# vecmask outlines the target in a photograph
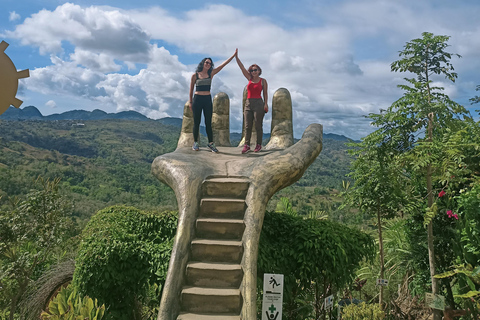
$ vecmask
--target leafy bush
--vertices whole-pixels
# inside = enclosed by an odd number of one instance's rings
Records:
[[[9,319],[13,319],[18,311],[18,306],[30,283],[36,280],[48,265],[56,259],[55,255],[62,249],[63,244],[67,242],[74,229],[71,217],[71,204],[59,192],[59,178],[51,180],[38,177],[34,183],[38,190],[33,189],[26,195],[26,199],[22,200],[15,198],[10,199],[13,208],[6,210],[0,209],[0,310],[9,307]],[[0,314],[5,313],[1,310]]]
[[[177,216],[174,212],[155,213],[151,212],[144,212],[133,207],[113,206],[100,211],[93,216],[83,232],[81,245],[76,263],[76,269],[74,275],[74,284],[78,287],[81,294],[97,298],[100,302],[107,305],[109,317],[117,320],[124,319],[128,320],[135,319],[138,312],[136,302],[148,303],[146,298],[154,284],[162,286],[165,280],[174,237],[176,232]]]
[[[335,290],[344,286],[352,280],[360,262],[367,258],[372,259],[375,253],[375,245],[372,237],[358,230],[328,220],[306,219],[286,214],[266,212],[260,241],[258,261],[258,291],[263,289],[263,273],[275,273],[284,275],[284,315],[289,319],[304,319],[313,314],[318,318],[321,311],[321,303],[323,299]]]
[[[49,304],[48,308],[48,312],[44,311],[41,315],[41,320],[102,320],[105,312],[105,305],[98,306],[97,299],[93,300],[88,297],[81,298],[76,289],[69,285],[68,287],[62,288]]]
[[[378,304],[366,304],[363,302],[357,305],[355,304],[351,304],[343,308],[342,313],[342,320],[380,320],[385,318],[385,314],[380,308]]]
[[[96,298],[107,306],[108,316],[114,319],[135,319],[139,316],[138,301],[151,308],[158,306],[158,301],[151,296],[158,296],[166,277],[173,239],[176,230],[177,216],[172,211],[159,214],[144,212],[132,207],[115,206],[99,211],[87,225],[82,235],[83,239],[77,260],[74,281],[81,294]],[[263,273],[284,273],[286,287],[284,300],[287,305],[285,314],[291,313],[288,318],[305,319],[305,306],[310,305],[313,300],[319,301],[326,292],[326,286],[338,288],[349,282],[360,261],[373,255],[375,251],[373,239],[364,233],[330,221],[323,220],[305,219],[284,214],[266,212],[259,250],[258,273],[260,279]],[[298,300],[300,296],[304,298],[304,304]],[[303,306],[302,313],[298,312],[299,306]],[[259,290],[263,286],[259,280]],[[316,294],[308,296],[312,291]],[[157,292],[152,295],[152,290]]]

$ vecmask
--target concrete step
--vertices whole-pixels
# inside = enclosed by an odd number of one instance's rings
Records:
[[[181,313],[177,318],[177,320],[239,320],[241,319],[239,315],[227,314],[203,314],[185,313]]]
[[[204,218],[214,218],[237,219],[243,219],[246,207],[245,199],[221,198],[203,198],[201,201],[200,208],[199,217]]]
[[[187,285],[200,287],[221,288],[239,288],[243,278],[243,272],[242,267],[238,264],[212,263],[192,262],[187,265],[186,274],[186,281]]]
[[[212,314],[217,313],[223,313],[240,314],[242,303],[242,297],[239,289],[213,288],[189,287],[184,287],[181,294],[181,311],[185,313],[208,313]]]
[[[240,263],[243,255],[243,246],[242,241],[226,240],[218,240],[198,239],[194,239],[191,244],[191,261],[206,262],[217,262],[232,263],[236,264]]]
[[[237,219],[226,219],[204,218],[199,218],[196,222],[196,238],[213,239],[228,239],[241,240],[242,238],[245,227],[243,220]]]
[[[209,197],[221,197],[232,198],[245,199],[248,190],[249,184],[249,180],[242,178],[236,178],[218,177],[216,178],[210,178],[205,180],[202,185],[202,191],[204,196]]]

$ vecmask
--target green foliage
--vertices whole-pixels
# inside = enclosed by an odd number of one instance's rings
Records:
[[[383,220],[389,218],[400,215],[410,210],[411,197],[408,179],[401,161],[402,154],[399,150],[397,142],[403,143],[402,138],[386,137],[380,128],[363,139],[361,143],[353,145],[350,153],[355,157],[351,167],[352,172],[348,175],[354,180],[354,185],[350,188],[348,183],[345,188],[345,199],[344,206],[356,208],[362,213],[374,217],[374,223],[377,227],[379,250],[378,254],[379,264],[379,271],[378,278],[385,279],[385,259],[383,235]],[[384,305],[384,287],[379,287],[379,304]]]
[[[311,187],[324,188],[317,190],[325,192],[325,190],[334,189],[340,189],[342,182],[349,171],[349,168],[352,158],[347,152],[350,148],[348,144],[353,141],[348,139],[342,140],[336,140],[324,137],[322,151],[315,161],[309,166],[300,180],[294,184],[294,186],[301,187]]]
[[[383,309],[387,310],[389,303],[393,300],[398,297],[398,286],[403,284],[406,278],[410,277],[414,270],[414,261],[409,242],[406,237],[406,220],[398,217],[391,219],[386,219],[383,223],[383,229],[384,269],[385,271],[382,277],[381,270],[379,255],[381,254],[377,250],[377,257],[373,262],[369,261],[362,262],[362,268],[358,270],[356,274],[358,278],[357,283],[361,281],[365,282],[364,286],[352,285],[350,292],[355,298],[367,301],[378,301],[379,293],[379,288],[376,284],[376,279],[382,278],[389,280],[389,285],[383,288],[384,300],[385,305]],[[375,242],[378,244],[378,237]]]
[[[438,208],[437,203],[434,203],[432,206],[427,208],[424,216],[424,220],[423,224],[425,227],[430,224],[433,220],[433,219],[438,213]]]
[[[277,206],[277,211],[282,213],[294,216],[295,216],[299,215],[293,209],[291,203],[288,198],[284,197],[283,197],[279,199],[281,200],[280,201]]]
[[[478,213],[480,206],[480,179],[471,184],[471,188],[466,188],[457,196],[458,210],[460,214],[461,220],[459,228],[461,246],[463,249],[463,260],[470,264],[476,264],[480,259],[480,217]]]
[[[58,177],[62,179],[61,193],[74,201],[74,214],[84,220],[100,209],[115,204],[133,205],[142,209],[165,208],[173,209],[176,205],[174,193],[169,187],[160,183],[151,173],[151,163],[156,156],[175,150],[180,130],[176,128],[153,121],[100,120],[84,121],[85,127],[74,126],[75,121],[0,121],[0,195],[4,195],[4,201],[0,201],[0,205],[5,204],[5,196],[21,196],[27,193],[30,187],[32,178],[40,175],[51,179]]]
[[[460,291],[465,293],[456,294],[455,297],[463,299],[467,303],[465,304],[475,307],[472,309],[474,315],[478,315],[480,308],[480,266],[474,267],[469,264],[467,265],[458,265],[454,267],[454,269],[437,275],[434,277],[441,279],[456,276],[460,278],[462,284],[465,283],[467,284],[465,289]]]
[[[105,305],[98,306],[97,299],[93,300],[87,296],[82,298],[71,285],[60,290],[57,294],[50,302],[48,306],[48,310],[41,313],[41,320],[102,320],[105,312]]]
[[[379,129],[362,139],[362,143],[352,144],[349,145],[353,148],[348,151],[354,158],[349,176],[353,179],[354,183],[353,187],[347,187],[344,193],[346,197],[344,204],[357,208],[362,212],[369,215],[390,218],[398,214],[409,210],[408,206],[410,199],[408,184],[408,179],[404,171],[396,143],[399,140],[386,138],[381,129]]]
[[[431,33],[426,32],[422,33],[422,38],[415,39],[405,45],[404,50],[399,53],[399,56],[404,58],[400,60],[393,62],[391,66],[392,71],[409,72],[417,75],[418,82],[424,83],[429,81],[429,76],[432,74],[443,74],[448,79],[453,82],[454,82],[457,77],[457,73],[453,72],[454,68],[450,62],[451,57],[454,55],[460,57],[460,55],[450,53],[445,51],[448,46],[447,42],[450,37],[448,36],[436,36]]]
[[[173,212],[155,213],[142,211],[133,207],[113,206],[100,211],[94,215],[82,233],[82,242],[76,262],[76,269],[74,275],[74,284],[78,287],[81,294],[96,298],[107,306],[110,318],[117,319],[135,319],[135,312],[139,312],[136,307],[136,301],[148,303],[149,290],[155,286],[161,288],[165,280],[166,275],[177,224],[177,215]]]
[[[75,203],[73,214],[79,218],[82,227],[93,213],[108,206],[119,204],[132,206],[144,210],[174,210],[176,206],[175,195],[169,187],[159,182],[151,173],[151,163],[155,157],[175,150],[181,128],[162,124],[158,121],[102,120],[91,120],[83,121],[84,127],[73,126],[79,121],[62,120],[58,121],[0,121],[0,192],[0,196],[5,195],[0,205],[5,205],[6,196],[22,196],[29,191],[31,178],[42,175],[48,178],[60,177],[62,181],[61,192]],[[291,198],[294,209],[302,216],[310,211],[326,211],[333,219],[350,220],[344,211],[337,213],[341,200],[332,196],[341,185],[341,181],[345,179],[351,158],[346,152],[345,140],[335,140],[325,135],[322,152],[306,171],[302,178],[291,187],[283,190],[272,198],[270,210],[274,210],[281,196]]]
[[[476,284],[480,285],[480,266],[475,268],[474,268],[470,265],[457,265],[453,270],[434,276],[437,278],[445,278],[450,277],[457,274],[463,274],[467,276],[469,278]],[[475,289],[474,285],[470,287],[470,289],[475,290]]]
[[[0,320],[6,320],[10,319],[10,312],[8,308],[4,308],[6,309],[0,309]],[[19,318],[17,314],[15,314],[13,318],[14,320],[18,320]]]
[[[396,139],[395,144],[403,151],[424,151],[425,147],[431,149],[428,133],[424,138],[417,138],[415,133],[421,132],[428,127],[433,115],[436,123],[433,135],[440,138],[447,128],[453,125],[462,126],[459,122],[455,123],[454,119],[459,119],[463,117],[468,117],[468,112],[464,107],[454,102],[446,95],[442,93],[443,87],[432,87],[432,78],[434,74],[441,75],[453,82],[457,76],[450,61],[451,57],[459,55],[446,52],[448,36],[435,36],[431,33],[423,32],[422,38],[413,40],[407,43],[399,55],[402,59],[392,62],[391,71],[410,72],[416,75],[417,79],[404,79],[409,83],[405,85],[399,85],[405,92],[403,97],[392,104],[385,113],[375,117],[374,125],[381,126],[385,137],[390,140]],[[415,157],[416,162],[420,161],[419,168],[424,167],[434,159],[424,154],[423,157]],[[419,148],[418,142],[424,143],[424,147]],[[403,133],[403,138],[399,133]],[[418,156],[423,154],[419,152]]]
[[[453,247],[448,236],[452,234],[451,230],[439,228],[439,224],[449,225],[444,216],[439,216],[439,206],[435,197],[435,188],[440,189],[445,186],[445,178],[459,163],[462,157],[453,157],[445,143],[450,142],[449,147],[458,147],[450,137],[464,127],[464,121],[471,122],[471,118],[467,110],[443,93],[443,88],[432,86],[434,76],[440,75],[453,82],[458,78],[450,61],[453,56],[460,56],[447,52],[449,36],[438,36],[425,32],[422,37],[408,42],[399,54],[400,60],[392,62],[391,71],[409,72],[417,78],[405,78],[407,84],[398,86],[406,93],[379,115],[371,115],[373,125],[380,127],[377,131],[382,138],[398,156],[398,161],[408,178],[408,196],[409,203],[405,206],[411,214],[410,223],[406,225],[411,228],[408,239],[412,241],[412,252],[417,260],[417,266],[421,265],[421,269],[417,270],[417,275],[429,269],[432,274],[451,265],[452,251]],[[430,260],[430,264],[425,265],[427,250],[429,255],[439,258]],[[437,292],[437,282],[431,278],[432,291]],[[427,234],[422,239],[421,232],[425,233],[423,227],[415,224],[427,225]],[[434,234],[434,230],[442,230],[441,234]],[[437,250],[442,252],[442,256],[434,254]],[[421,251],[425,256],[421,256]]]
[[[452,209],[458,213],[459,219],[455,224],[455,240],[454,251],[456,256],[454,269],[449,269],[445,272],[436,276],[438,279],[448,278],[454,276],[456,281],[458,281],[458,288],[455,292],[454,297],[462,298],[465,305],[473,311],[473,314],[478,315],[478,310],[480,310],[480,267],[478,262],[480,258],[480,219],[478,212],[480,205],[480,178],[465,184],[460,184],[464,187],[459,190],[458,194],[445,202],[450,205]],[[466,163],[468,168],[468,160]]]
[[[284,314],[289,319],[306,319],[307,315],[312,313],[312,300],[318,301],[334,288],[341,288],[351,281],[360,262],[365,259],[371,259],[375,252],[373,239],[368,235],[360,231],[328,220],[306,219],[286,214],[266,212],[260,239],[258,262],[258,291],[263,289],[263,273],[274,273],[283,274],[285,283],[284,298]]]
[[[413,272],[413,267],[412,254],[409,241],[407,241],[405,232],[406,226],[406,221],[403,219],[397,217],[397,218],[385,221],[385,224],[383,233],[385,257],[385,266],[388,271],[389,279],[397,274],[398,284],[403,279],[404,275]],[[392,290],[396,290],[394,282],[390,281]]]
[[[385,318],[385,314],[380,308],[378,304],[367,304],[363,302],[357,305],[355,304],[350,304],[342,309],[342,319],[347,320],[381,320]]]
[[[473,104],[480,103],[480,97],[478,96],[476,96],[470,99],[472,105]],[[480,85],[477,85],[476,90],[476,91],[480,91]]]
[[[71,236],[72,225],[71,218],[71,204],[62,197],[59,192],[59,179],[53,180],[38,178],[35,183],[40,186],[40,190],[33,190],[27,195],[25,200],[12,199],[12,209],[7,211],[0,211],[0,285],[2,289],[0,293],[0,310],[8,306],[10,310],[10,320],[14,317],[20,299],[31,281],[39,277],[41,273],[54,259],[65,240]]]

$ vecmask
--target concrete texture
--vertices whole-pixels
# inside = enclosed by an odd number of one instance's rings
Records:
[[[212,130],[216,133],[214,136],[214,142],[216,146],[231,146],[230,140],[229,117],[230,104],[229,98],[226,93],[221,92],[216,95],[213,100]]]
[[[293,145],[294,141],[293,133],[292,110],[292,103],[290,94],[287,89],[281,88],[274,93],[272,100],[272,116],[271,137],[269,142],[265,148],[266,150],[273,149],[284,149]]]

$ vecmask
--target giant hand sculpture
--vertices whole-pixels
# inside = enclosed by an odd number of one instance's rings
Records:
[[[152,164],[152,172],[157,178],[171,187],[176,195],[179,213],[178,226],[160,306],[158,320],[203,319],[200,314],[220,312],[218,317],[225,319],[237,319],[252,320],[256,319],[256,289],[258,248],[265,210],[269,199],[278,191],[297,181],[322,150],[322,125],[312,123],[305,131],[300,141],[293,145],[293,134],[291,130],[291,101],[286,106],[290,111],[277,110],[280,115],[287,115],[277,121],[281,127],[278,135],[272,135],[272,149],[241,155],[239,147],[219,147],[220,153],[214,154],[205,149],[193,151],[189,142],[184,142],[188,130],[182,129],[177,151],[157,157]],[[208,295],[218,294],[214,289],[208,288],[206,298],[192,297],[195,293],[186,274],[193,263],[199,260],[194,248],[203,231],[199,230],[200,216],[207,210],[220,212],[222,201],[227,203],[228,199],[215,199],[216,204],[205,209],[210,196],[216,192],[223,195],[236,192],[235,183],[247,185],[242,194],[242,232],[238,241],[229,241],[241,246],[241,255],[236,263],[242,271],[237,290],[228,290],[228,295],[237,295],[233,298],[228,314],[239,313],[232,317],[224,315],[224,311],[218,302],[210,307],[213,310],[205,311],[204,304],[208,304]],[[212,180],[221,181],[221,186],[212,192],[212,184],[205,183]],[[209,299],[227,301],[227,297]],[[279,93],[284,96],[289,92],[283,89]],[[190,119],[184,116],[184,123],[190,123]],[[197,280],[198,283],[204,284],[208,281]],[[185,108],[185,116],[190,111]],[[202,310],[195,315],[194,310]],[[203,253],[209,255],[206,248]],[[224,281],[216,279],[216,283]]]

